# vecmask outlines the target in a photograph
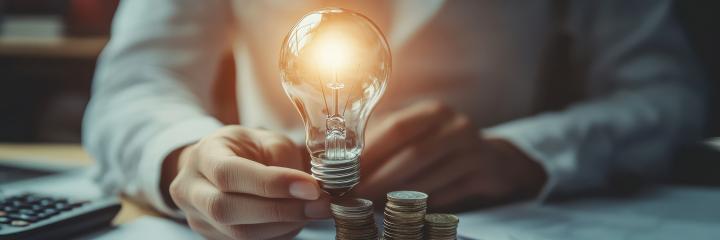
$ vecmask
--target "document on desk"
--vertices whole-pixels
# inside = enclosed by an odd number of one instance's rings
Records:
[[[709,189],[682,187],[661,187],[632,197],[620,198],[598,198],[538,206],[531,204],[522,204],[494,209],[461,214],[459,232],[474,239],[501,240],[509,240],[582,239],[594,240],[619,239],[646,239],[651,240],[676,239],[717,239],[720,234],[720,189]]]
[[[587,239],[591,240],[624,239],[672,240],[683,239],[693,240],[716,239],[720,236],[720,189],[707,189],[669,186],[660,188],[628,198],[598,198],[538,206],[533,204],[521,204],[460,214],[459,239],[506,240],[538,240]],[[188,240],[203,239],[183,224],[160,218],[147,217],[122,225],[97,239],[167,239]],[[331,221],[318,221],[311,223],[298,235],[297,239],[334,239],[334,228]]]

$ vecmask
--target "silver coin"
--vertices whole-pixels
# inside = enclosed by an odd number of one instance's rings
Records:
[[[336,234],[336,239],[344,240],[367,239],[377,239],[378,235],[378,231],[375,224],[373,210],[371,201],[365,199],[349,198],[334,200],[331,204],[331,211],[335,220]]]
[[[425,217],[425,221],[430,224],[437,225],[457,225],[459,222],[459,218],[456,216],[452,214],[426,214]]]
[[[424,193],[415,191],[395,191],[387,194],[387,197],[389,201],[399,201],[397,202],[410,201],[414,202],[417,201],[423,201],[427,199],[428,195]]]
[[[383,239],[423,239],[424,231],[424,217],[427,209],[426,202],[428,196],[424,193],[413,191],[396,191],[387,194],[387,201],[384,212],[384,222]]]
[[[331,203],[331,206],[335,206],[339,207],[343,209],[353,209],[351,210],[360,209],[365,209],[372,208],[372,201],[366,199],[356,198],[342,198]]]
[[[457,227],[460,219],[456,216],[451,214],[427,214],[425,217],[425,235],[428,239],[449,240],[456,239],[457,231]]]

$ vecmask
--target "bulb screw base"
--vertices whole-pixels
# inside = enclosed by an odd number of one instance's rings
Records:
[[[311,164],[311,172],[314,178],[318,180],[322,189],[333,197],[338,197],[342,196],[348,192],[359,183],[360,175],[359,158],[345,159],[327,159],[315,157],[312,157]]]

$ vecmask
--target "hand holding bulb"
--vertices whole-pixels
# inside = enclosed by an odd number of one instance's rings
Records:
[[[359,177],[357,160],[362,150],[365,124],[371,111],[384,91],[390,68],[390,57],[387,44],[379,31],[368,19],[358,14],[338,9],[327,9],[307,14],[288,36],[281,60],[285,89],[300,111],[306,123],[308,149],[313,159],[313,176],[299,170],[304,168],[297,147],[284,136],[268,131],[228,125],[196,143],[178,150],[164,160],[161,184],[165,197],[185,213],[190,227],[209,239],[247,239],[290,238],[298,233],[308,220],[330,217],[329,202],[320,195],[320,188],[335,194],[342,194],[357,184]],[[313,177],[320,179],[321,187]]]
[[[165,160],[163,176],[161,183],[174,204],[183,211],[190,227],[208,239],[289,239],[296,235],[308,220],[330,217],[328,200],[321,197],[321,191],[313,177],[299,169],[304,169],[301,155],[294,143],[280,134],[268,131],[237,126],[226,126],[205,137],[201,141],[181,149],[172,154]]]

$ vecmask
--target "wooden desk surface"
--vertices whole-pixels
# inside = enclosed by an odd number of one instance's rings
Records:
[[[87,166],[93,164],[94,160],[85,152],[79,144],[0,144],[0,159],[21,159],[36,162],[46,162],[71,165],[76,166]],[[145,215],[159,216],[159,213],[150,209],[145,209],[125,198],[122,198],[122,209],[113,222],[116,225],[131,221]]]
[[[97,57],[104,47],[108,40],[108,37],[67,37],[63,36],[55,37],[28,37],[6,36],[0,35],[0,56],[21,56],[32,57],[55,58],[80,58],[93,59]]]

